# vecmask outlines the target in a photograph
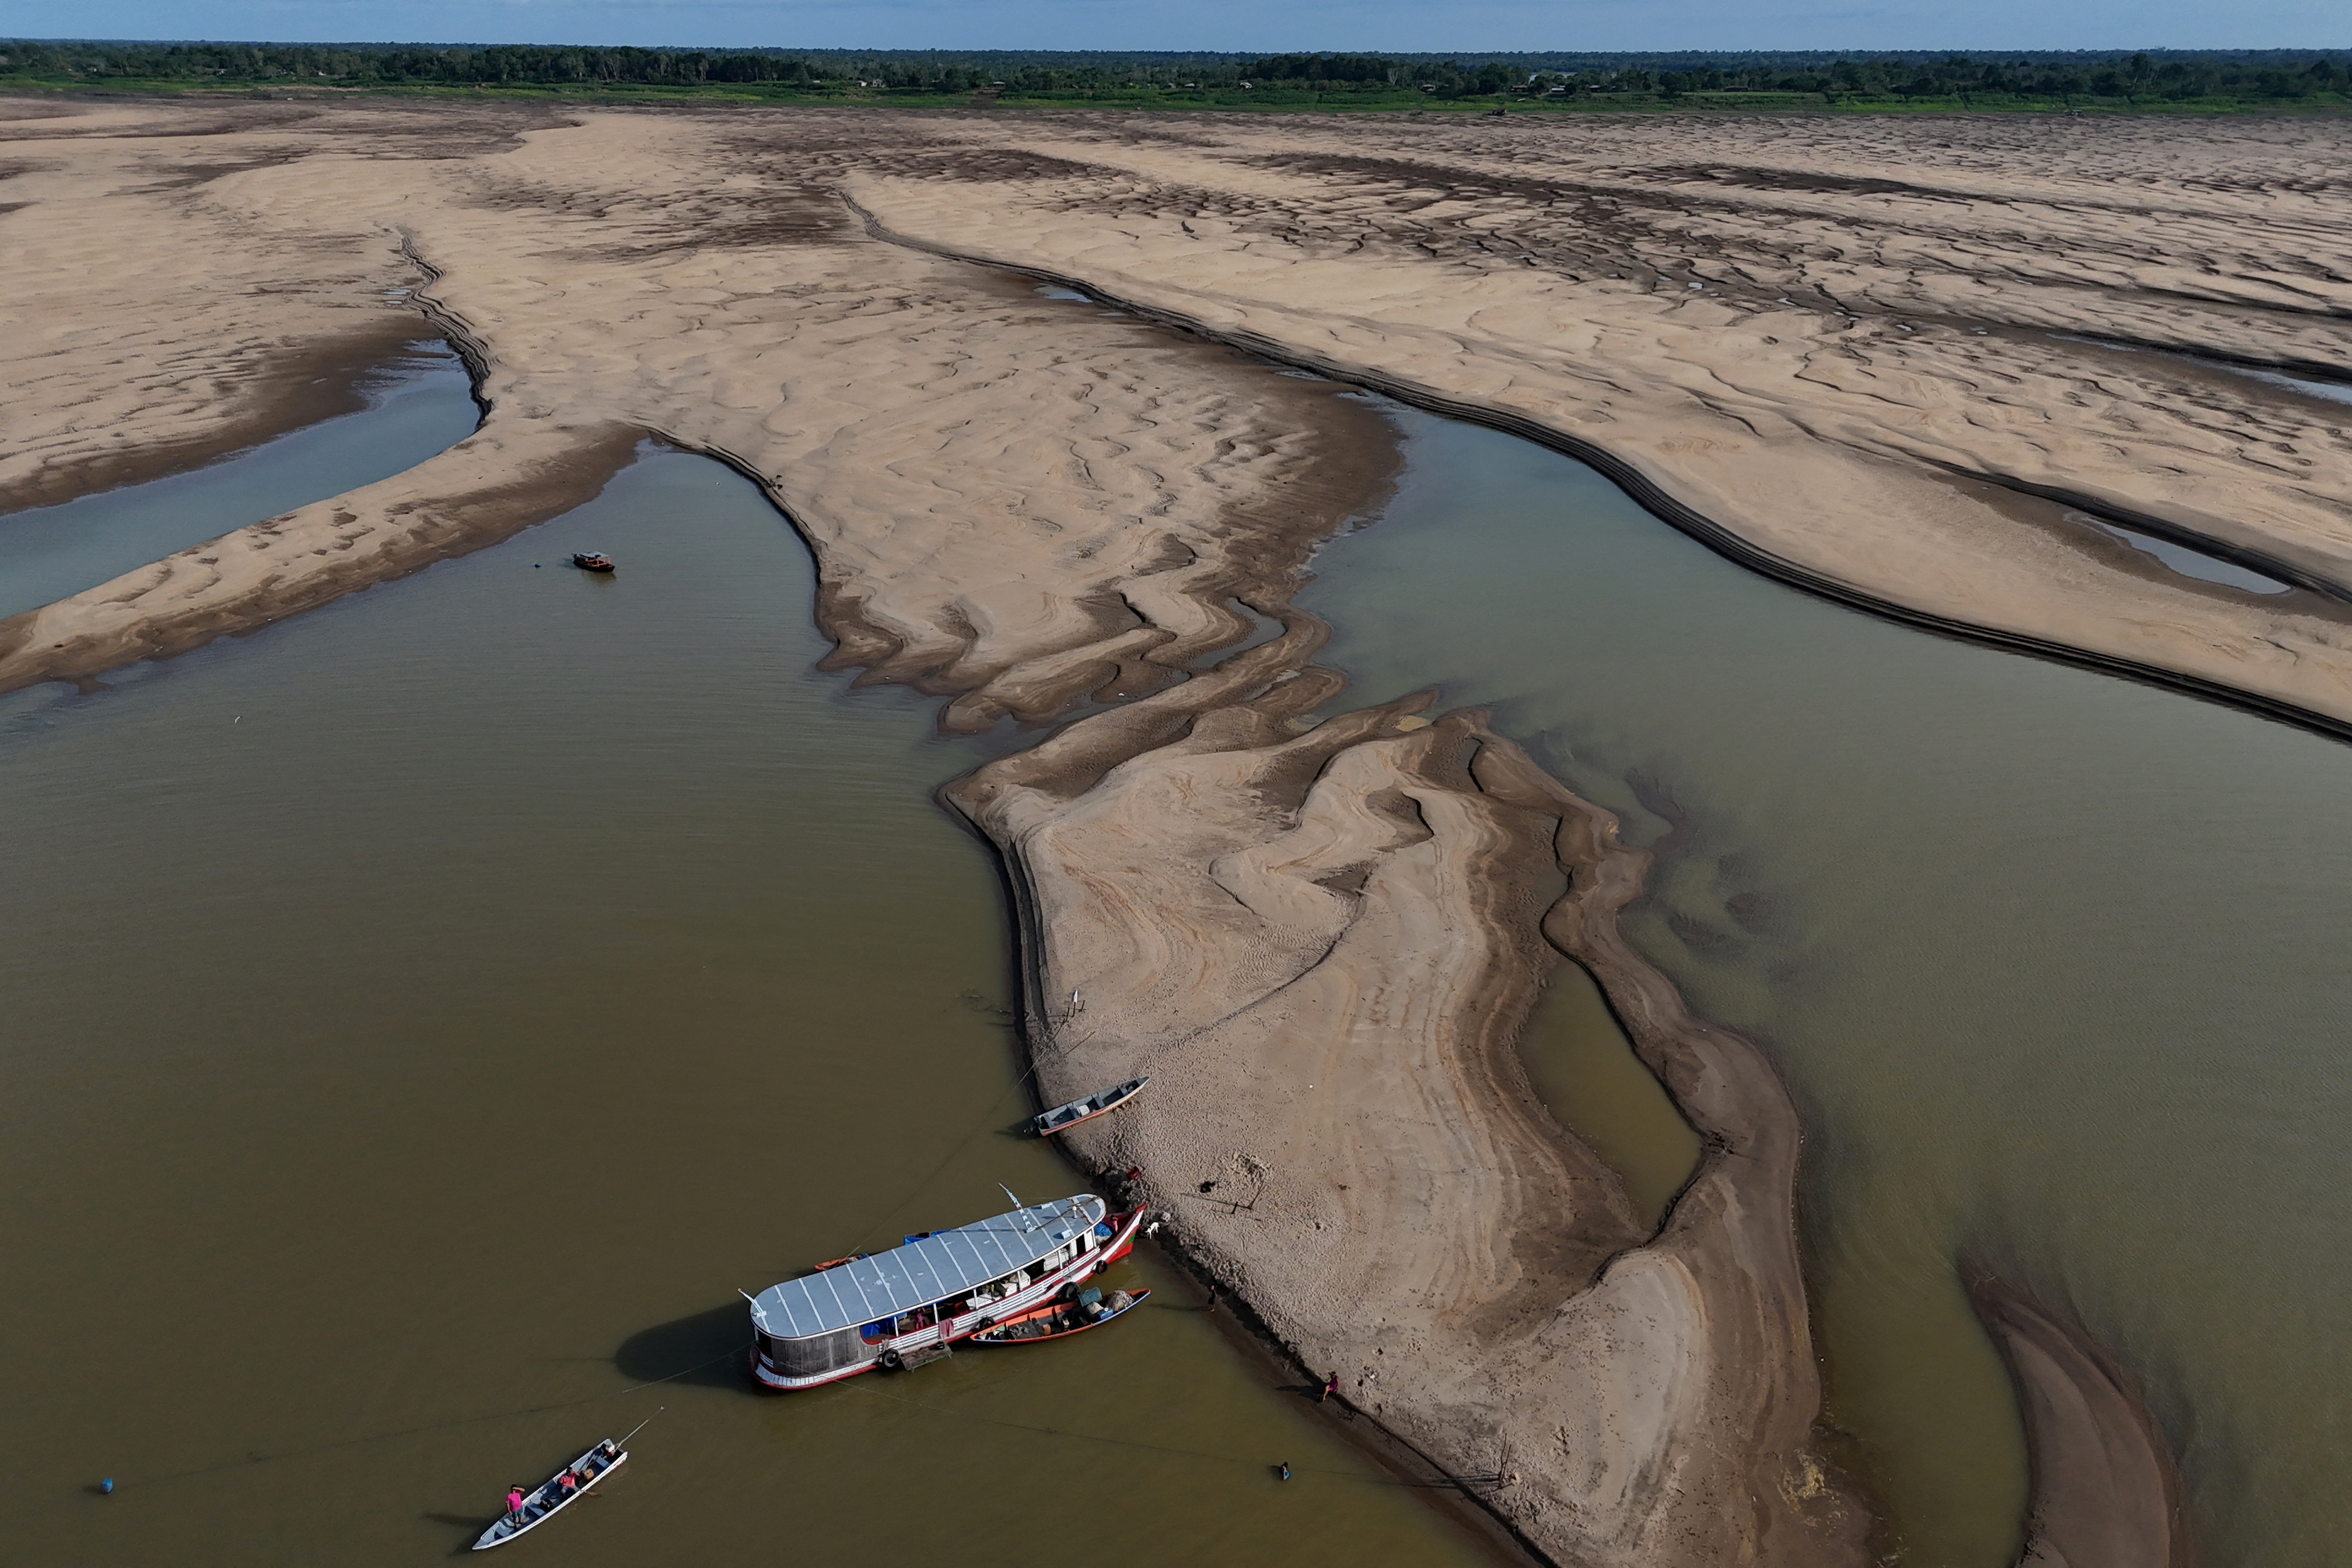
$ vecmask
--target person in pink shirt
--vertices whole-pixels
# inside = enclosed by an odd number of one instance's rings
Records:
[[[509,1515],[520,1515],[524,1504],[525,1495],[519,1484],[511,1486],[507,1496],[507,1510]]]

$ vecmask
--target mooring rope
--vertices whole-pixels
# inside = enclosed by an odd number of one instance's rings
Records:
[[[901,1199],[886,1210],[859,1240],[852,1251],[864,1251],[877,1235],[887,1233],[887,1215],[902,1212],[983,1132],[994,1122],[1006,1098],[1024,1088],[1042,1065],[1045,1050],[1032,1049],[1028,1066],[990,1102],[978,1121]]]

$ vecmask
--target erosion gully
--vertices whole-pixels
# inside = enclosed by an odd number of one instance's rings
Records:
[[[1231,1351],[1185,1281],[1147,1257],[1119,1278],[1159,1293],[1113,1331],[780,1399],[751,1394],[737,1364],[747,1289],[844,1252],[1077,1185],[1053,1152],[1013,1134],[1029,1102],[1008,1013],[1007,938],[993,866],[929,792],[1015,738],[941,739],[928,700],[821,673],[807,554],[756,489],[707,459],[650,448],[593,503],[494,548],[81,694],[53,687],[0,700],[1,921],[0,1289],[13,1304],[0,1380],[21,1453],[0,1489],[0,1529],[45,1560],[150,1562],[237,1543],[240,1562],[398,1562],[463,1544],[517,1482],[658,1411],[625,1477],[557,1525],[578,1562],[733,1561],[782,1543],[880,1558],[1103,1538],[1139,1563],[1488,1562],[1488,1552]],[[1450,703],[1478,703],[1661,855],[1631,933],[1707,1011],[1768,1042],[1809,1118],[1803,1208],[1834,1423],[1888,1510],[1905,1563],[1992,1568],[2014,1552],[2025,1477],[2008,1382],[1958,1288],[1957,1260],[1979,1259],[2068,1302],[2145,1383],[2182,1453],[2208,1554],[2217,1563],[2322,1562],[2352,1515],[2336,1486],[2343,1399],[2323,1366],[2352,1266],[2336,1131],[2352,1108],[2338,1044],[2352,1006],[2339,937],[2352,910],[2352,750],[2207,702],[1882,623],[1750,576],[1651,519],[1592,470],[1514,437],[1392,408],[1410,463],[1395,498],[1322,553],[1306,604],[1332,621],[1352,703],[1437,683]],[[1696,1146],[1580,973],[1565,969],[1528,1028],[1530,1075],[1654,1211],[1672,1199]],[[245,497],[208,532],[331,492],[289,472],[310,431],[203,471]],[[78,560],[148,547],[154,489],[75,501]],[[559,564],[586,547],[622,558],[608,581]]]

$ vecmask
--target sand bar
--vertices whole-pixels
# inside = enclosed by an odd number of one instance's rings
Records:
[[[25,280],[0,350],[0,394],[26,435],[0,459],[0,506],[128,472],[121,454],[219,451],[267,424],[268,369],[415,310],[465,349],[488,413],[478,435],[402,476],[260,523],[0,626],[0,689],[104,670],[244,629],[490,541],[573,502],[648,437],[722,458],[762,485],[814,550],[833,664],[940,694],[951,728],[1113,705],[953,786],[950,798],[1004,849],[1024,924],[1031,1038],[1048,1100],[1151,1069],[1154,1095],[1076,1137],[1072,1152],[1177,1215],[1181,1250],[1241,1293],[1283,1350],[1344,1379],[1351,1404],[1455,1473],[1495,1472],[1486,1504],[1554,1562],[1858,1563],[1869,1523],[1862,1497],[1826,1464],[1790,1201],[1799,1131],[1788,1098],[1751,1045],[1697,1018],[1614,931],[1644,860],[1476,713],[1426,720],[1411,702],[1307,722],[1338,685],[1310,663],[1321,629],[1287,605],[1311,548],[1382,491],[1397,460],[1385,422],[1360,402],[1138,318],[1052,300],[971,257],[1063,278],[1171,321],[1586,450],[1759,564],[1911,614],[2167,675],[2328,723],[2352,722],[2352,532],[2325,476],[2343,443],[2335,405],[2057,335],[2121,336],[2309,369],[2339,347],[2321,224],[2291,176],[2330,157],[2327,125],[2297,142],[2256,121],[2116,152],[2158,171],[2132,204],[2114,200],[2094,146],[1979,145],[1930,122],[1679,121],[1514,125],[787,112],[668,113],[166,103],[87,108],[5,127],[21,207],[0,218],[0,263]],[[1589,966],[1709,1152],[1657,1234],[1644,1235],[1615,1176],[1535,1103],[1509,1047],[1561,952]],[[2303,584],[2284,597],[2196,583],[2063,514],[2068,506],[2226,546]],[[1184,678],[1251,628],[1243,605],[1284,623],[1282,637]]]

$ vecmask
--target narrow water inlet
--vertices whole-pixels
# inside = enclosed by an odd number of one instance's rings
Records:
[[[0,513],[0,617],[19,614],[88,589],[180,550],[280,513],[394,475],[446,449],[476,430],[480,417],[461,359],[438,339],[420,339],[361,381],[366,407],[320,421],[194,469],[44,507]]]
[[[2297,585],[2249,569],[2210,553],[2083,513],[2071,511],[2064,514],[2067,522],[2096,529],[2152,558],[2176,574],[2265,595],[2293,593]]]
[[[1572,1132],[1619,1174],[1645,1225],[1654,1229],[1697,1166],[1703,1144],[1654,1074],[1643,1064],[1592,975],[1573,960],[1560,962],[1522,1030],[1519,1050],[1532,1087],[1555,1121]]]

